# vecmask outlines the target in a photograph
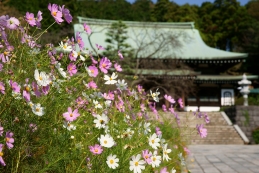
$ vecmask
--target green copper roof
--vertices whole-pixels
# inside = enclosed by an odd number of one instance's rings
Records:
[[[245,53],[238,53],[225,51],[213,48],[206,45],[203,41],[200,35],[198,30],[194,28],[194,22],[178,23],[164,22],[143,22],[123,21],[127,26],[127,37],[128,35],[127,43],[133,47],[135,51],[135,56],[139,58],[148,58],[171,59],[187,59],[192,60],[196,59],[201,60],[221,60],[232,59],[245,58],[249,55]],[[97,19],[78,17],[79,23],[74,25],[74,32],[82,32],[81,37],[82,36],[86,46],[91,51],[96,50],[95,44],[99,44],[106,48],[107,44],[105,41],[108,29],[112,23],[117,21],[111,20],[107,20]],[[83,23],[85,23],[91,27],[92,33],[90,36],[84,32]]]

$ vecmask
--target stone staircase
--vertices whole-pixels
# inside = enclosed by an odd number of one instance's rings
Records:
[[[192,112],[178,112],[181,122],[181,127],[190,127],[190,129],[196,128],[196,124],[204,124],[204,128],[208,129],[207,130],[207,136],[206,138],[202,138],[196,133],[188,134],[187,132],[187,136],[192,138],[191,143],[193,145],[205,144],[203,145],[211,144],[223,144],[241,145],[246,143],[234,127],[234,126],[227,122],[227,119],[225,119],[221,112],[207,112],[208,117],[209,115],[210,123],[206,124],[203,118],[200,119],[195,117]]]

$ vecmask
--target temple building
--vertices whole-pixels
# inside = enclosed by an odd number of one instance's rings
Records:
[[[200,111],[218,111],[221,106],[234,105],[235,96],[239,94],[237,81],[241,81],[244,73],[239,71],[240,67],[249,55],[244,53],[229,52],[210,47],[205,44],[200,35],[199,31],[195,29],[194,22],[175,23],[169,22],[144,22],[122,21],[127,27],[127,43],[131,46],[134,53],[133,56],[136,60],[136,67],[131,70],[132,75],[136,75],[141,78],[156,80],[162,82],[170,82],[172,80],[176,81],[169,86],[158,87],[161,93],[175,96],[174,92],[179,91],[173,89],[178,81],[180,88],[185,87],[184,83],[180,85],[181,81],[191,81],[190,85],[194,92],[182,92],[179,97],[183,99],[185,104],[186,110],[196,110],[198,107]],[[80,32],[84,42],[90,51],[96,52],[96,44],[106,47],[108,43],[104,41],[107,37],[107,33],[112,23],[118,22],[113,20],[107,20],[78,17],[79,23],[74,24],[74,33]],[[83,24],[85,23],[89,26],[93,32],[89,35],[84,32]],[[156,89],[156,84],[150,80],[147,86],[143,85],[146,89]],[[258,75],[251,75],[247,74],[247,79],[252,81],[258,79]],[[188,86],[185,90],[189,90]]]

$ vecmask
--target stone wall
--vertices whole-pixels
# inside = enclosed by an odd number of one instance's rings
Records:
[[[252,132],[255,128],[259,127],[259,106],[236,106],[236,123],[242,130],[245,134],[249,140],[251,144],[255,144],[255,143],[252,137]]]

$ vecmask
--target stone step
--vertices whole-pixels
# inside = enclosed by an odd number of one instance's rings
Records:
[[[223,144],[230,145],[244,145],[244,141],[240,140],[212,140],[206,139],[208,140],[192,140],[191,143],[193,145],[203,145],[201,144],[206,145],[211,144],[216,145],[214,144],[221,145],[225,145]]]

